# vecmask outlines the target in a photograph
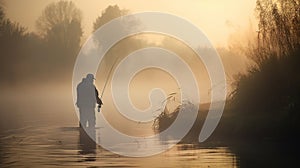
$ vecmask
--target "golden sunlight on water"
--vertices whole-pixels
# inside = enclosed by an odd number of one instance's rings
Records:
[[[15,88],[14,91],[7,89],[2,91],[4,91],[1,97],[1,107],[0,154],[0,158],[1,166],[8,167],[71,167],[69,166],[79,167],[171,167],[238,167],[239,160],[235,153],[230,150],[227,146],[206,146],[187,144],[178,144],[166,152],[150,157],[137,158],[121,156],[108,151],[97,145],[91,140],[87,136],[78,126],[77,120],[72,103],[71,95],[71,90],[64,86],[55,88],[55,90],[49,85],[44,87],[37,87],[34,89]],[[97,129],[96,139],[101,141],[101,129]],[[135,134],[137,129],[143,133],[142,128],[135,128]]]
[[[201,147],[201,145],[183,144],[179,144],[166,152],[150,157],[139,158],[129,157],[124,157],[110,152],[102,148],[91,141],[83,131],[76,127],[25,127],[25,128],[8,131],[1,136],[1,156],[4,156],[1,161],[3,165],[14,167],[68,167],[72,166],[77,167],[95,167],[99,166],[104,167],[173,167],[238,167],[238,160],[235,154],[230,151],[227,147]]]

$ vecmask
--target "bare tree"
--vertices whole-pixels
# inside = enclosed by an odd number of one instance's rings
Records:
[[[82,35],[81,20],[81,11],[77,8],[73,2],[69,1],[65,1],[61,0],[62,1],[55,2],[48,5],[43,12],[41,16],[37,19],[36,25],[40,35],[51,45],[55,46],[57,50],[61,49],[77,51],[80,45],[80,40]]]

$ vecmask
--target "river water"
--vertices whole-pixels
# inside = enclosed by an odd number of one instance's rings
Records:
[[[24,127],[26,128],[17,129],[4,132],[1,136],[1,147],[0,151],[1,155],[1,162],[2,166],[7,167],[78,167],[163,167],[167,168],[180,167],[238,167],[239,159],[227,146],[213,147],[201,147],[201,145],[185,144],[178,144],[169,150],[160,154],[148,157],[134,158],[136,157],[126,157],[118,155],[104,149],[88,138],[84,131],[77,127]]]
[[[0,167],[98,167],[207,167],[238,167],[239,160],[235,153],[231,151],[229,147],[225,146],[205,146],[189,144],[178,144],[165,152],[149,157],[126,157],[111,152],[104,149],[89,138],[82,129],[78,128],[78,119],[74,111],[74,104],[72,100],[72,95],[70,87],[59,87],[55,85],[43,86],[21,88],[16,87],[10,88],[1,88],[0,103]],[[97,134],[96,139],[101,139],[101,135]],[[149,132],[151,129],[151,124],[147,131],[140,132]],[[104,106],[103,111],[107,110]]]
[[[59,87],[51,85],[43,87],[15,88],[5,89],[1,88],[0,103],[0,167],[108,167],[162,167],[166,168],[181,167],[224,167],[228,168],[235,167],[291,167],[294,163],[298,163],[298,151],[297,146],[292,143],[279,144],[267,141],[248,144],[244,142],[232,143],[230,147],[223,142],[200,144],[178,144],[163,153],[148,157],[127,157],[116,154],[106,150],[98,145],[87,136],[84,131],[78,128],[78,119],[74,110],[74,104],[72,100],[72,95],[70,87]],[[135,132],[142,136],[147,136],[151,130],[151,126],[145,126],[141,124],[136,124],[131,127]],[[95,138],[101,141],[101,134],[97,133]],[[104,106],[102,110],[109,110]],[[135,129],[137,126],[141,127],[139,130]]]

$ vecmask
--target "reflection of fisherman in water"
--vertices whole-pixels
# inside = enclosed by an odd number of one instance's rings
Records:
[[[79,131],[79,154],[83,155],[92,154],[96,154],[96,147],[97,149],[96,142],[94,141],[95,137],[95,129],[91,130],[90,131],[88,135],[85,130],[82,128],[80,128]],[[96,161],[95,156],[92,155],[85,159],[87,159],[87,161]]]
[[[98,106],[98,112],[101,107],[102,103],[101,99],[98,97],[99,95],[97,90],[93,83],[94,83],[94,79],[95,79],[93,74],[87,74],[86,78],[81,79],[83,80],[78,84],[77,89],[77,102],[76,104],[79,109],[80,117],[80,127],[84,127],[83,128],[87,127],[87,122],[89,128],[94,128],[96,123],[95,112],[95,107],[97,102]]]

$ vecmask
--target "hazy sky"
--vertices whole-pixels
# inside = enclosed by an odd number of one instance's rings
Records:
[[[170,1],[164,0],[93,0],[86,1],[82,0],[73,0],[77,7],[80,8],[83,14],[83,25],[85,36],[89,35],[92,29],[92,25],[95,20],[108,5],[113,5],[117,4],[121,9],[129,9],[132,13],[146,11],[160,11],[174,14],[186,18],[205,32],[214,45],[219,46],[226,45],[229,35],[235,32],[248,28],[250,20],[254,21],[254,16],[255,0],[226,0],[222,1],[218,0],[174,0]],[[24,1],[18,0],[8,0],[4,2],[6,10],[7,16],[13,20],[18,22],[25,26],[30,30],[35,30],[35,21],[41,14],[44,8],[50,3],[57,0],[28,0]]]

